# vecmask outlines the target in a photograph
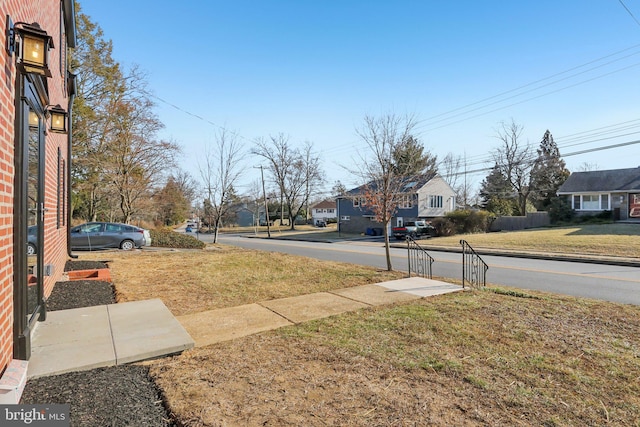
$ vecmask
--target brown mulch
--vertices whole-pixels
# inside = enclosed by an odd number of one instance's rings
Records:
[[[108,268],[108,263],[105,261],[80,260],[70,260],[66,262],[64,271],[73,271],[86,270],[101,269]]]
[[[164,406],[160,390],[149,376],[149,367],[137,364],[129,364],[83,371],[73,372],[28,380],[20,401],[21,404],[70,404],[70,425],[82,427],[87,426],[140,426],[159,427],[175,426]],[[48,311],[62,310],[115,303],[114,289],[111,283],[93,280],[57,282],[47,302]],[[107,268],[105,263],[93,261],[69,261],[65,267],[65,271]]]

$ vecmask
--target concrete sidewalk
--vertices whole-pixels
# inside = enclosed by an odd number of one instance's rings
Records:
[[[226,308],[174,317],[160,299],[131,302],[49,312],[46,321],[39,323],[32,337],[32,353],[28,365],[28,378],[33,378],[128,363],[178,353],[195,346],[203,346],[282,327],[334,315],[367,307],[414,300],[419,298],[462,290],[461,286],[428,279],[414,277],[371,285],[367,285],[268,301],[236,307]]]
[[[32,336],[32,350],[28,365],[28,378],[32,378],[122,364],[181,352],[194,346],[194,341],[167,308],[160,299],[148,300],[47,312],[47,320],[38,324]]]
[[[459,291],[463,290],[462,286],[423,278],[413,277],[371,285],[367,285],[267,301],[235,307],[214,310],[176,317],[195,341],[195,346],[200,347],[285,326],[322,318],[367,307],[409,301],[430,296]]]

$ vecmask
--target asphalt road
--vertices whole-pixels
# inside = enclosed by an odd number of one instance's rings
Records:
[[[482,255],[483,260],[490,266],[487,275],[487,283],[524,289],[528,289],[629,304],[640,305],[640,268],[634,267],[588,263]],[[378,268],[386,268],[384,245],[380,242],[351,242],[327,243],[250,238],[241,235],[225,234],[219,236],[219,242],[247,248],[288,253],[320,259],[372,266]],[[459,253],[428,251],[435,260],[433,267],[433,276],[462,279],[462,257]],[[392,263],[395,270],[407,271],[407,249],[391,248]],[[200,235],[201,240],[208,240],[212,236]]]

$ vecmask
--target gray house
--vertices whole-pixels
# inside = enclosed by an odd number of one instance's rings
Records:
[[[438,175],[424,175],[406,183],[402,200],[398,206],[389,226],[400,226],[406,221],[421,219],[427,220],[443,216],[455,209],[455,192],[443,178]],[[367,186],[363,185],[349,191],[336,199],[339,231],[350,233],[362,233],[372,229],[382,230],[383,225],[375,221],[374,213],[364,203],[364,193]]]
[[[615,220],[636,220],[640,222],[640,167],[635,168],[581,172],[572,173],[558,190],[556,195],[565,197],[577,214],[590,215],[605,211],[612,211]]]

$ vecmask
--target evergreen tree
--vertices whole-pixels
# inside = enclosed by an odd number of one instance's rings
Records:
[[[504,215],[508,216],[518,213],[516,196],[508,179],[501,171],[499,166],[495,165],[487,177],[482,181],[479,193],[482,199],[481,206],[484,209],[498,216]]]
[[[534,164],[531,174],[531,185],[536,196],[534,202],[538,210],[546,210],[551,204],[552,200],[556,198],[557,189],[563,184],[570,174],[555,142],[551,133],[548,129],[544,135],[537,152],[538,156]]]
[[[185,220],[189,212],[190,204],[187,198],[181,189],[179,184],[172,175],[163,188],[156,194],[154,198],[159,216],[164,225],[175,225]]]
[[[424,153],[424,146],[413,136],[409,135],[393,148],[392,154],[395,174],[399,176],[407,177],[418,176],[424,174],[436,175],[437,171],[437,157],[428,152]]]

